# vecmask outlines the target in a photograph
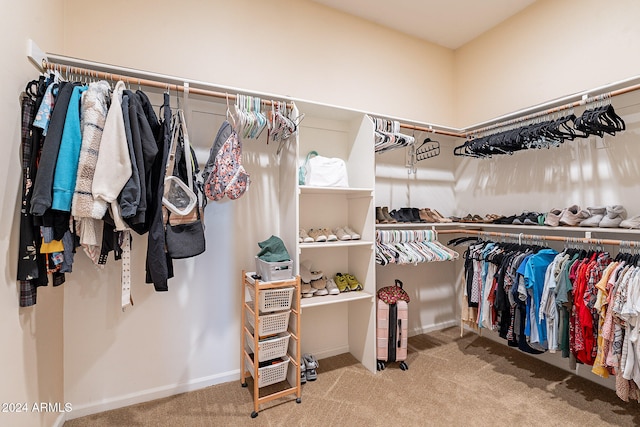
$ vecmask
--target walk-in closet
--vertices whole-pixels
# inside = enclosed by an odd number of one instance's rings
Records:
[[[233,1],[165,3],[30,0],[3,6],[5,77],[1,92],[4,183],[0,248],[5,255],[0,336],[4,337],[0,424],[20,427],[136,425],[527,425],[533,418],[571,425],[640,425],[635,264],[640,256],[640,114],[639,3],[627,0],[604,4],[593,0],[489,0],[484,7],[471,0],[411,2],[308,0]],[[378,290],[400,284],[394,292],[409,303],[405,335],[391,338],[408,349],[406,359],[382,360]],[[310,183],[309,164],[315,156],[344,164],[345,178],[336,185]],[[74,177],[97,170],[106,189],[122,181],[121,189],[108,201],[90,182],[76,183]],[[259,272],[264,253],[290,261],[273,282]],[[561,285],[561,272],[582,297],[577,305],[549,293]],[[513,268],[508,263],[535,255],[552,273]],[[166,236],[187,223],[204,226],[179,245]],[[71,185],[62,178],[59,157],[77,157]],[[108,160],[100,138],[105,133],[119,144]],[[46,144],[49,122],[61,151]],[[92,197],[94,210],[77,208],[82,197]],[[283,296],[277,308],[266,308],[264,298]],[[286,322],[273,333],[263,328],[268,321]],[[280,258],[268,265],[280,273]],[[32,208],[33,197],[47,208]]]

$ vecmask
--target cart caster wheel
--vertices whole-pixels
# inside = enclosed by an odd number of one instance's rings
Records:
[[[405,362],[401,362],[399,366],[400,366],[401,370],[405,371],[408,370],[408,366]]]
[[[253,411],[251,414],[251,418],[256,418],[258,416],[258,412]]]
[[[300,399],[302,398],[296,398],[296,403],[300,404],[302,400]]]
[[[244,388],[248,387],[248,383],[241,383],[241,386]]]
[[[378,361],[377,364],[377,370],[380,371],[384,370],[385,369],[385,365],[384,362],[380,361]]]

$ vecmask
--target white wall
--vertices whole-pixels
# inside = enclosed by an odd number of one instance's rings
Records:
[[[456,51],[456,107],[458,124],[469,125],[525,107],[640,74],[640,57],[634,54],[640,45],[640,28],[636,22],[640,12],[640,2],[623,0],[608,3],[586,0],[542,0]],[[584,207],[611,204],[625,204],[631,214],[640,214],[640,203],[635,196],[640,181],[637,145],[638,123],[638,93],[614,98],[613,104],[626,121],[629,129],[622,135],[567,142],[560,148],[538,151],[530,150],[510,156],[497,156],[491,160],[457,159],[456,182],[457,214],[479,213],[517,214],[525,210],[548,211],[555,207],[561,208],[576,203]]]
[[[640,28],[637,24],[637,18],[640,14],[640,2],[632,0],[618,0],[611,2],[592,0],[539,0],[518,14],[455,51],[456,121],[458,126],[467,126],[536,104],[640,74],[640,58],[636,53],[640,44]]]
[[[26,59],[27,41],[30,37],[41,41],[43,49],[59,50],[62,46],[62,34],[61,25],[63,18],[62,1],[41,2],[28,0],[21,2],[3,2],[2,7],[5,11],[0,18],[0,55],[3,59],[2,80],[0,87],[0,140],[3,146],[3,154],[0,158],[0,179],[4,183],[4,190],[0,194],[0,206],[2,217],[0,224],[0,251],[3,255],[1,264],[5,266],[0,279],[0,335],[2,339],[2,350],[0,354],[0,403],[28,403],[28,413],[14,413],[0,412],[0,425],[18,427],[49,426],[62,419],[58,412],[41,413],[32,412],[33,403],[64,403],[63,386],[63,330],[62,326],[63,300],[63,288],[39,288],[36,307],[20,308],[16,264],[19,240],[19,205],[21,197],[21,169],[20,132],[21,126],[20,105],[21,93],[30,79],[37,78],[37,71]]]

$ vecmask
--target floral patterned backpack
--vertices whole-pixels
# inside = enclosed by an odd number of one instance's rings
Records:
[[[409,303],[410,299],[409,295],[403,289],[403,284],[401,280],[395,279],[395,284],[391,286],[384,287],[378,290],[377,293],[378,298],[388,304],[395,304],[398,300],[403,300]]]
[[[222,145],[215,157],[213,164],[213,168],[205,183],[205,194],[208,199],[215,201],[221,200],[225,195],[230,199],[235,200],[242,196],[247,189],[250,183],[250,177],[244,168],[241,163],[242,153],[242,147],[241,142],[236,131],[234,129]]]

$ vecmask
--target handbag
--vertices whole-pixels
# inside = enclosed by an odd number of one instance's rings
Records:
[[[200,216],[200,210],[196,209],[198,219],[194,222],[182,223],[172,225],[169,220],[170,212],[168,215],[165,231],[165,240],[167,252],[172,259],[182,259],[196,256],[204,252],[206,248],[206,241],[204,235],[204,228]]]
[[[306,169],[305,180],[305,184],[310,186],[325,187],[349,187],[348,180],[347,169],[345,161],[339,158],[330,158],[318,155],[316,151],[311,151],[308,155],[303,167]]]
[[[205,185],[205,194],[208,199],[215,201],[221,200],[226,195],[230,200],[235,200],[242,196],[248,188],[250,183],[250,176],[241,163],[242,153],[242,145],[236,131],[233,129],[216,154],[211,172],[207,178]]]
[[[201,217],[200,196],[194,192],[193,175],[193,162],[188,134],[182,110],[179,111],[172,121],[173,133],[165,177],[165,192],[163,198],[166,218],[165,233],[166,251],[172,259],[180,259],[192,257],[204,253],[206,246],[205,242],[204,225]],[[182,143],[183,147],[186,166],[187,183],[183,182],[178,176],[173,175],[175,164],[175,157],[177,146]]]

